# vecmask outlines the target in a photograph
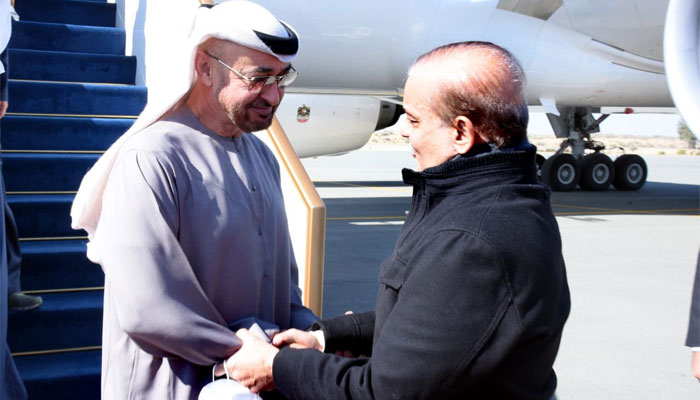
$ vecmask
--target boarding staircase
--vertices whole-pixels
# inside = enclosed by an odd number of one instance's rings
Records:
[[[24,291],[41,295],[45,302],[39,310],[25,312],[9,312],[8,342],[31,399],[99,399],[103,275],[99,266],[91,263],[85,257],[86,233],[70,229],[69,209],[82,176],[108,146],[132,124],[146,103],[146,88],[134,85],[136,58],[125,56],[125,31],[115,27],[116,5],[105,1],[39,0],[16,0],[16,8],[22,20],[13,23],[13,32],[9,45],[10,70],[9,109],[6,117],[1,120],[2,156],[7,199],[16,217],[23,255],[22,284]]]

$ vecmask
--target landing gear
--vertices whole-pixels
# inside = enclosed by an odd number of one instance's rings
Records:
[[[536,155],[537,177],[539,181],[542,181],[542,169],[543,165],[546,160],[544,156],[540,154],[536,154]]]
[[[603,143],[591,140],[590,134],[599,131],[598,127],[609,115],[605,114],[595,120],[592,113],[600,111],[589,107],[560,107],[560,115],[547,114],[548,118],[557,137],[565,139],[556,153],[546,160],[541,155],[537,156],[538,173],[542,181],[555,191],[571,191],[578,185],[585,190],[601,191],[606,190],[612,185],[619,190],[636,190],[642,187],[646,181],[647,173],[647,166],[643,159],[637,155],[627,154],[619,156],[614,162],[606,155],[601,152],[606,148]],[[566,149],[570,149],[570,153],[565,153]]]
[[[615,173],[614,163],[607,155],[600,153],[593,153],[583,157],[580,161],[581,167],[581,178],[579,184],[584,190],[602,191],[607,189],[613,181]]]
[[[559,191],[569,191],[575,188],[579,181],[580,171],[579,165],[576,159],[570,154],[556,154],[545,161],[542,167],[542,181],[549,186],[552,190]]]
[[[614,164],[616,175],[613,184],[618,190],[636,190],[642,187],[646,180],[648,170],[645,162],[642,157],[632,154],[627,154],[619,157],[615,160]]]

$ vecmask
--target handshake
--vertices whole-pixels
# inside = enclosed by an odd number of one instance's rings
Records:
[[[225,375],[246,387],[253,393],[258,393],[262,391],[269,391],[274,389],[273,370],[273,361],[280,348],[288,346],[297,349],[313,349],[323,352],[325,346],[323,332],[319,330],[310,332],[292,329],[273,334],[271,338],[259,325],[254,324],[248,329],[240,329],[235,332],[242,344],[238,351],[228,358],[224,363],[215,365],[214,376],[219,377]]]

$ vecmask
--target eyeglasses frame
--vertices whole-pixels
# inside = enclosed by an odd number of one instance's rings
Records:
[[[298,72],[291,64],[289,72],[283,75],[276,76],[276,75],[271,76],[249,77],[246,76],[229,65],[219,58],[206,51],[203,52],[212,58],[235,74],[240,79],[244,81],[248,84],[248,90],[252,91],[257,81],[258,82],[263,82],[259,89],[260,92],[266,86],[268,86],[277,81],[278,89],[283,90],[292,83],[295,81],[298,76]],[[292,73],[294,78],[288,83],[283,86],[280,85],[281,81],[291,75]]]

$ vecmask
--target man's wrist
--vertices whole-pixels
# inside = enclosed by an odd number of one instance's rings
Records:
[[[264,361],[265,364],[264,369],[265,367],[265,372],[271,379],[273,376],[273,370],[274,360],[278,353],[279,353],[279,349],[271,345],[268,346],[272,348],[271,350],[270,348],[269,355]]]
[[[320,346],[321,347],[316,349],[324,353],[325,349],[325,337],[322,330],[315,330],[313,331],[308,332],[315,337],[317,341]]]

